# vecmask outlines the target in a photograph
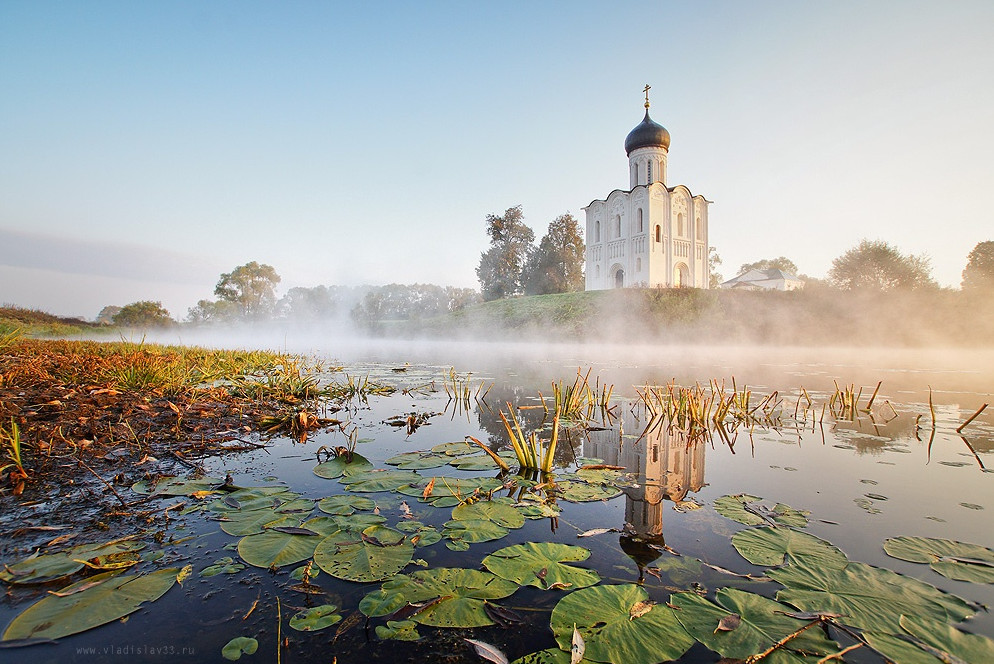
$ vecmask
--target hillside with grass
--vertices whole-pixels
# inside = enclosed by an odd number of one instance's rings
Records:
[[[937,289],[921,292],[877,292],[855,293],[822,287],[793,292],[680,289],[626,289],[511,298],[471,306],[443,316],[392,326],[391,334],[414,334],[424,336],[457,336],[481,339],[563,341],[793,345],[936,346],[988,346],[994,343],[994,304],[988,298],[972,297],[959,291]]]
[[[27,309],[9,305],[0,307],[0,336],[16,332],[30,336],[50,336],[54,337],[73,336],[103,328],[104,326],[77,318],[67,318],[36,310]]]

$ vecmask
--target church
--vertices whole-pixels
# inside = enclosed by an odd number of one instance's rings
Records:
[[[627,136],[624,146],[629,160],[629,190],[614,190],[604,200],[595,200],[585,207],[586,220],[585,290],[595,290],[629,287],[709,287],[708,258],[708,201],[702,195],[695,195],[684,185],[667,186],[667,164],[670,136],[668,131],[649,117],[648,84],[645,89],[645,117]]]

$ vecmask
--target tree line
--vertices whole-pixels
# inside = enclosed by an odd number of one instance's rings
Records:
[[[583,290],[584,243],[576,220],[568,213],[555,219],[538,245],[534,245],[534,232],[524,223],[520,204],[505,211],[503,215],[488,215],[486,219],[491,246],[481,257],[477,271],[482,291],[429,284],[391,284],[383,286],[337,286],[293,287],[278,299],[276,289],[281,280],[274,267],[253,261],[221,275],[214,289],[215,300],[203,299],[188,311],[187,321],[195,324],[249,322],[280,320],[309,321],[347,318],[362,326],[381,321],[428,318],[451,312],[479,302],[515,296],[567,292]],[[883,240],[864,240],[834,260],[825,281],[799,274],[797,265],[784,256],[741,265],[740,274],[750,269],[778,269],[801,278],[811,285],[822,285],[843,291],[907,291],[938,289],[928,256],[906,254]],[[96,321],[126,327],[163,327],[178,324],[160,302],[145,300],[122,306],[106,306],[99,314]],[[994,241],[979,242],[968,255],[961,285],[963,293],[972,297],[994,293]],[[722,261],[713,250],[709,259],[713,287],[721,280],[713,268]]]

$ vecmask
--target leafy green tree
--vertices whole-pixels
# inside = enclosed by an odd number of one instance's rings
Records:
[[[481,287],[483,299],[489,301],[523,293],[522,273],[534,238],[534,233],[523,221],[522,207],[518,205],[507,209],[503,216],[487,215],[487,233],[491,241],[491,248],[481,255],[480,263],[476,271]]]
[[[962,274],[962,288],[964,292],[989,294],[994,293],[994,241],[985,241],[977,244],[968,256],[968,263]]]
[[[829,282],[835,287],[847,291],[864,290],[888,291],[893,290],[918,290],[938,287],[931,274],[930,259],[926,256],[903,255],[899,250],[883,241],[871,241],[864,239],[861,243],[834,260],[828,274]]]
[[[717,271],[717,267],[722,264],[722,260],[718,254],[716,248],[712,246],[709,247],[708,262],[709,288],[714,289],[719,287],[723,280],[722,274]]]
[[[193,323],[208,323],[229,322],[237,320],[239,316],[239,307],[236,303],[221,300],[217,301],[202,299],[193,307],[188,310],[187,320]]]
[[[113,305],[109,305],[102,308],[96,318],[96,322],[100,324],[107,325],[113,324],[114,318],[122,309],[122,307]]]
[[[531,252],[526,264],[523,280],[526,294],[544,294],[582,291],[584,287],[584,262],[585,244],[577,221],[570,213],[558,217],[550,224],[547,232],[540,242],[538,248]]]
[[[276,297],[275,288],[281,279],[272,266],[253,261],[235,268],[232,272],[222,274],[217,284],[214,293],[223,301],[238,304],[241,318],[257,320],[272,316],[275,310]]]
[[[743,264],[740,268],[739,274],[755,269],[761,270],[778,269],[789,275],[797,276],[798,269],[795,263],[786,257],[781,256],[773,259],[765,259],[752,263]]]
[[[124,327],[143,328],[165,327],[172,326],[174,322],[168,311],[163,308],[161,302],[145,301],[140,301],[123,306],[118,313],[113,316],[113,322],[117,325]]]

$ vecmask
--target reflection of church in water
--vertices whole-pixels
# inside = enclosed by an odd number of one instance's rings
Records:
[[[615,427],[599,431],[591,431],[583,449],[584,456],[602,459],[605,464],[624,466],[630,472],[638,475],[637,486],[625,489],[626,499],[625,520],[634,530],[634,535],[643,540],[662,543],[662,528],[664,501],[682,502],[690,492],[696,492],[704,486],[705,444],[701,438],[690,444],[681,432],[669,429],[664,423],[660,423],[651,430],[645,431],[647,424],[645,420],[639,420],[627,409],[622,418],[623,431],[627,433],[643,434],[639,440],[626,437],[619,444],[619,429]]]

